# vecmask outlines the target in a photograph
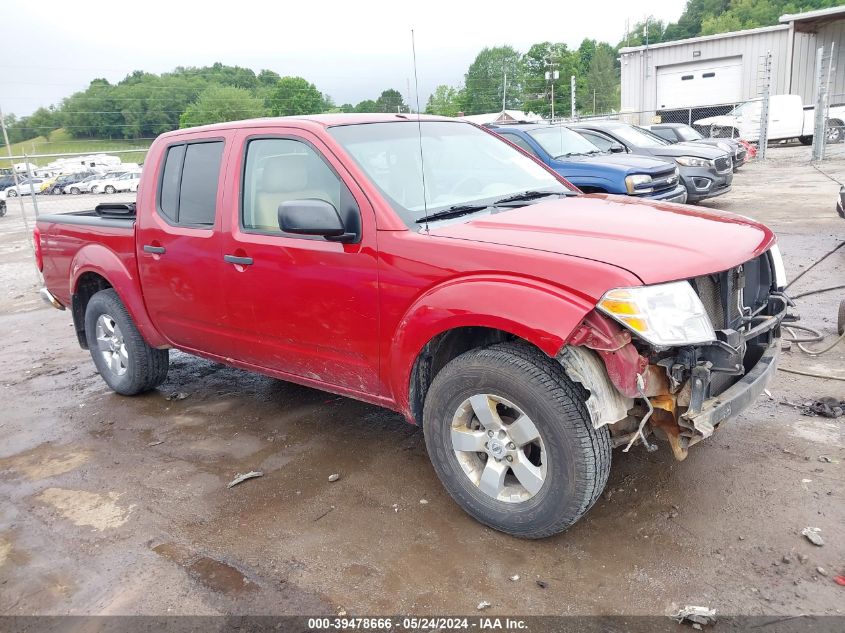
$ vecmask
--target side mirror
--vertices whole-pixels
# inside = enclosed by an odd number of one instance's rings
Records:
[[[618,143],[612,143],[609,148],[610,152],[613,153],[624,153],[626,150],[624,146],[622,144]]]
[[[353,233],[348,233],[338,212],[333,205],[325,201],[317,199],[306,199],[283,202],[278,208],[278,221],[280,229],[284,232],[294,234],[320,236],[328,240],[344,242],[354,240],[357,236]]]

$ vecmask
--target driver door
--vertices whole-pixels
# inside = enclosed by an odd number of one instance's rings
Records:
[[[242,162],[238,187],[230,187],[226,204],[229,227],[224,232],[223,253],[225,264],[221,286],[226,307],[224,317],[230,356],[260,367],[357,392],[384,393],[379,380],[379,294],[375,218],[369,202],[342,166],[317,137],[300,130],[281,131],[276,127],[265,130],[245,129],[237,139]],[[282,233],[278,223],[278,207],[282,202],[315,198],[331,203],[336,209],[360,214],[360,236],[355,243],[338,243],[318,237]]]

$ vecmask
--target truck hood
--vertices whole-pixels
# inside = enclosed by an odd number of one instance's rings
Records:
[[[627,270],[647,284],[666,282],[723,271],[745,262],[766,251],[775,241],[775,236],[767,227],[742,216],[719,212],[705,211],[683,205],[641,201],[621,196],[595,194],[548,201],[478,217],[468,222],[433,224],[430,229],[433,236],[510,246],[584,258],[602,262]]]
[[[694,125],[706,126],[729,127],[737,127],[738,123],[736,117],[725,115],[720,115],[701,119],[694,121]]]
[[[660,158],[640,155],[606,153],[589,156],[575,157],[565,160],[555,161],[555,165],[561,165],[564,171],[582,171],[586,174],[595,174],[597,169],[614,170],[621,174],[647,174],[651,175],[664,172],[675,167],[674,160],[670,163]]]

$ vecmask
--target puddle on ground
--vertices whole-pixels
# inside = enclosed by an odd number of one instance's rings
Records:
[[[172,543],[163,543],[152,548],[154,552],[182,566],[195,579],[212,590],[226,594],[236,594],[256,590],[258,586],[247,578],[243,573],[227,563],[205,556],[198,557],[185,547]]]
[[[50,488],[38,495],[38,499],[58,509],[62,516],[79,526],[90,526],[99,531],[119,527],[126,523],[132,510],[135,506],[131,505],[127,508],[122,508],[115,503],[121,495],[115,492],[109,492],[106,496],[85,491],[54,488]]]

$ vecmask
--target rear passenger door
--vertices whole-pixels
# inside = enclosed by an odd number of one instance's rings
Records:
[[[220,278],[222,267],[219,207],[225,169],[226,137],[215,137],[176,141],[165,148],[157,173],[157,182],[145,183],[138,221],[136,244],[139,270],[146,307],[154,323],[165,338],[176,347],[216,354],[220,352]]]

